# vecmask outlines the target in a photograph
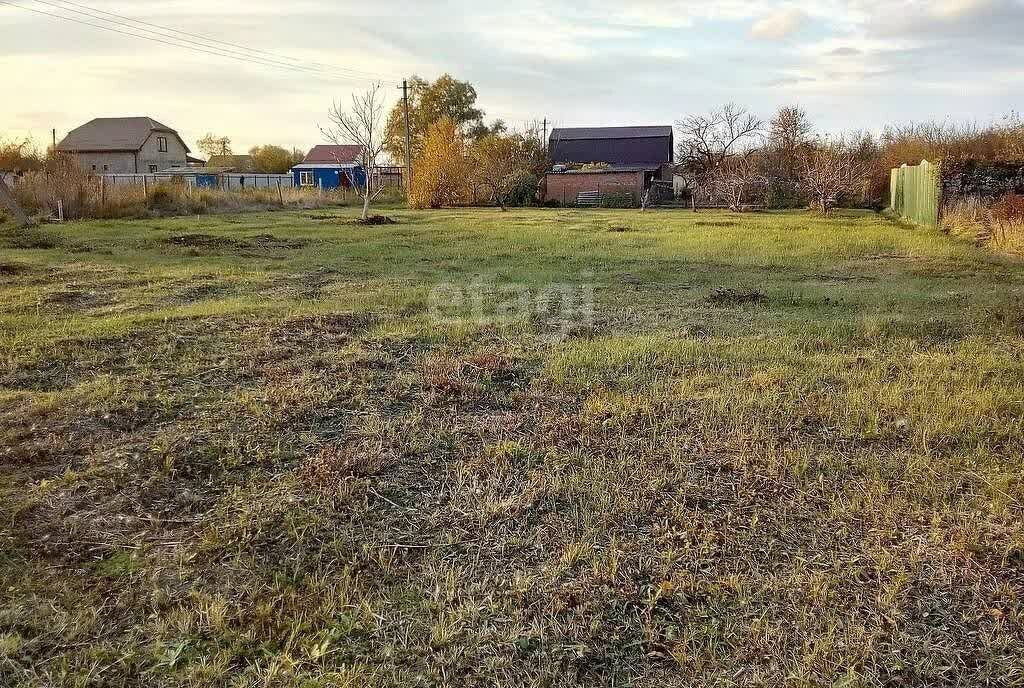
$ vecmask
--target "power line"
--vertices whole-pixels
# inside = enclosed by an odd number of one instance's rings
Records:
[[[326,71],[333,71],[357,76],[389,80],[393,80],[394,76],[389,76],[316,62],[305,62],[297,58],[214,38],[200,34],[193,33],[163,25],[132,18],[128,16],[108,11],[70,0],[57,0],[62,5],[69,5],[91,12],[126,20],[132,23],[199,39],[205,42],[201,44],[206,48],[210,42],[239,49],[248,53],[258,53],[274,58],[302,64],[306,64],[320,68]],[[56,7],[60,6],[46,0],[36,0]],[[61,7],[67,11],[77,11],[69,8]],[[184,40],[175,36],[171,36],[178,40]],[[102,17],[93,17],[98,19]]]
[[[225,57],[250,64],[256,64],[310,74],[333,80],[370,82],[375,80],[330,73],[298,65],[293,65],[272,61],[262,58],[242,55],[211,46],[197,47],[187,44],[195,41],[181,42],[174,42],[153,36],[126,31],[103,24],[97,24],[69,16],[46,11],[17,4],[8,0],[0,0],[1,4],[47,16],[72,22],[127,36],[215,56]],[[185,41],[187,40],[172,37],[174,41]],[[103,21],[111,21],[96,17],[91,17]],[[136,29],[142,31],[146,29]]]

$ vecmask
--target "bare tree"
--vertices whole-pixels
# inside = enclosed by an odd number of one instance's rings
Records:
[[[386,118],[384,111],[384,98],[381,84],[377,83],[361,94],[353,94],[351,107],[346,111],[339,102],[334,103],[328,114],[331,124],[327,127],[319,127],[326,140],[337,145],[346,144],[357,145],[361,149],[359,159],[365,173],[365,181],[364,188],[358,192],[363,201],[363,206],[361,218],[364,222],[368,219],[371,202],[382,194],[385,189],[384,185],[374,182],[374,172],[377,166],[377,161],[386,146],[385,130]]]
[[[736,104],[730,103],[705,115],[692,115],[676,122],[678,145],[678,169],[687,180],[687,184],[695,196],[697,192],[711,193],[711,177],[715,170],[725,162],[737,156],[747,155],[759,145],[763,137],[764,124],[761,119]]]
[[[708,184],[711,195],[718,200],[726,203],[731,211],[740,212],[744,209],[744,198],[758,187],[763,187],[767,180],[763,172],[760,156],[755,153],[748,154],[727,159],[711,170],[708,175]]]
[[[832,210],[841,194],[859,193],[871,169],[867,162],[858,158],[856,154],[843,140],[824,140],[804,156],[801,169],[801,183],[814,200],[815,205],[823,214],[827,214]]]

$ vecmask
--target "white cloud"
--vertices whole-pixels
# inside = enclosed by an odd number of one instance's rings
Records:
[[[757,38],[773,40],[779,40],[788,37],[798,31],[806,19],[806,15],[802,10],[795,8],[787,8],[768,15],[755,22],[751,29],[751,35]]]

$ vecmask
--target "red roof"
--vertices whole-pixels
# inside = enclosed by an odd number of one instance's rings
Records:
[[[362,152],[362,147],[358,145],[317,145],[312,148],[303,161],[303,163],[312,164],[321,164],[330,163],[347,164],[358,163]]]

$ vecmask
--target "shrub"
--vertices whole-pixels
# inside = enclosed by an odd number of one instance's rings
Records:
[[[506,205],[516,207],[530,206],[535,203],[539,179],[527,170],[517,170],[508,175],[503,181],[506,191]]]
[[[635,201],[632,193],[628,192],[614,192],[602,194],[599,206],[605,208],[631,208],[635,207]]]
[[[147,199],[147,207],[153,210],[164,211],[171,210],[175,206],[180,194],[177,190],[165,185],[157,185],[151,191]]]

